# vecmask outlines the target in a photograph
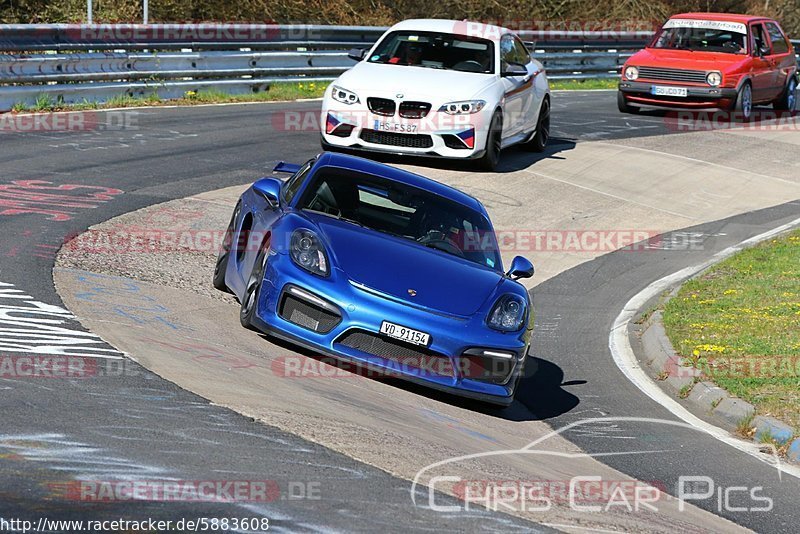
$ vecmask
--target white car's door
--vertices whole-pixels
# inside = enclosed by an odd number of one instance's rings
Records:
[[[531,113],[534,98],[533,81],[536,68],[535,64],[531,61],[530,54],[518,38],[510,34],[502,36],[500,43],[501,77],[505,95],[503,131],[503,139],[531,129]]]

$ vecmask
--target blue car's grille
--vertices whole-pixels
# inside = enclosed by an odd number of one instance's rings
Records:
[[[452,363],[448,357],[421,347],[412,345],[373,333],[360,330],[348,330],[337,340],[338,344],[393,361],[398,364],[395,370],[402,372],[412,370],[437,376],[455,377]]]
[[[328,333],[341,321],[341,317],[331,312],[305,302],[285,292],[279,307],[279,314],[283,319],[318,333]]]

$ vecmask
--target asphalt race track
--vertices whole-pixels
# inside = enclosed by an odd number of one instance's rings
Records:
[[[271,530],[301,531],[408,530],[527,531],[550,528],[576,531],[597,526],[585,517],[536,518],[478,510],[445,514],[411,503],[409,474],[329,442],[306,431],[303,438],[205,400],[203,392],[175,379],[179,387],[131,361],[113,347],[87,335],[83,327],[64,312],[44,305],[64,305],[53,284],[54,259],[62,243],[93,225],[148,206],[245,183],[267,173],[278,159],[300,163],[318,151],[318,133],[309,128],[298,131],[281,127],[287,110],[303,117],[317,109],[318,102],[153,109],[95,114],[100,128],[69,132],[0,132],[0,160],[4,173],[0,198],[0,294],[4,307],[27,303],[31,325],[56,324],[66,329],[77,350],[126,369],[125,373],[67,380],[0,376],[0,388],[5,399],[0,438],[0,518],[140,519],[144,518],[269,517]],[[674,207],[654,192],[640,191],[635,204],[642,214],[663,211],[650,228],[679,229],[701,245],[687,249],[658,248],[639,254],[617,251],[586,258],[553,256],[552,266],[533,255],[541,275],[534,279],[537,331],[532,349],[540,373],[526,379],[515,404],[503,414],[487,414],[500,425],[535,424],[541,434],[593,417],[643,417],[671,421],[676,418],[629,383],[608,355],[609,328],[629,298],[656,279],[709,258],[717,251],[799,217],[798,190],[790,175],[797,170],[784,151],[764,147],[755,155],[766,162],[757,172],[779,176],[761,198],[722,198],[720,190],[698,183],[692,200],[676,200]],[[641,166],[663,166],[664,153],[685,159],[687,164],[715,167],[722,177],[744,174],[742,187],[755,187],[749,170],[701,160],[714,150],[735,152],[750,138],[711,132],[698,143],[695,133],[677,133],[659,113],[625,116],[617,114],[614,92],[556,93],[554,103],[552,146],[543,160],[511,149],[505,154],[497,176],[477,176],[467,168],[422,162],[438,180],[440,173],[484,201],[490,211],[515,209],[551,225],[549,214],[529,206],[505,206],[500,199],[514,196],[519,173],[537,183],[552,179],[554,190],[573,173],[590,173],[575,156],[586,143],[610,169],[620,142],[642,156]],[[799,518],[800,481],[693,429],[652,422],[579,425],[563,434],[566,441],[634,480],[657,482],[672,494],[679,476],[708,476],[722,489],[759,484],[775,505],[768,513],[749,509],[754,503],[737,501],[723,507],[715,498],[692,501],[701,509],[731,521],[715,523],[712,516],[698,512],[698,531],[729,531],[733,524],[762,532],[793,532]],[[117,501],[96,503],[75,497],[74,480],[262,480],[279,488],[274,501],[252,503]],[[419,400],[420,406],[443,405],[442,412],[486,415],[481,408],[403,386],[394,395]],[[11,332],[13,318],[3,316],[0,355],[24,355]],[[553,204],[575,220],[614,210],[609,205],[591,199],[584,210]],[[462,427],[477,432],[469,414],[449,422],[454,448],[463,440]],[[601,182],[580,186],[587,194],[601,191],[609,203],[614,196]],[[142,331],[170,330],[170,315],[157,324],[139,324]],[[484,450],[496,448],[499,437],[486,427]],[[356,411],[357,407],[332,397],[333,410]],[[352,427],[350,441],[364,440],[367,430]],[[246,332],[232,331],[224,343],[235,345]],[[394,450],[387,439],[382,455],[415,454]],[[418,502],[428,502],[428,488],[417,487]],[[671,525],[662,517],[652,530],[668,531]],[[560,164],[575,165],[559,176],[550,171]],[[456,500],[439,494],[437,504],[451,504]],[[397,386],[371,383],[373,391]],[[418,453],[438,457],[436,449]]]

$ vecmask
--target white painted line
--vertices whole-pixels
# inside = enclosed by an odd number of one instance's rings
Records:
[[[628,326],[637,313],[647,302],[667,289],[747,247],[770,238],[800,225],[800,217],[786,224],[748,239],[719,252],[703,263],[685,268],[650,284],[628,301],[614,322],[609,335],[609,347],[615,363],[625,376],[638,388],[650,398],[667,409],[678,418],[724,443],[778,469],[782,472],[800,479],[800,468],[786,464],[775,465],[768,462],[766,455],[760,452],[761,446],[735,437],[725,430],[709,423],[695,416],[657,385],[641,368],[630,344],[628,333]]]
[[[571,182],[566,180],[560,179],[527,169],[525,169],[525,172],[547,179],[572,186],[606,196],[629,203],[638,205],[649,209],[663,212],[692,221],[695,221],[694,217],[664,209],[660,207],[639,202],[617,195],[612,194],[604,191]]]
[[[769,179],[797,186],[800,186],[798,182],[777,177],[753,172],[746,170],[715,163],[686,156],[640,147],[632,146],[622,143],[616,143],[599,142],[595,143],[607,146],[624,146],[632,149],[655,154],[658,154],[674,158],[682,159],[688,161],[700,163],[731,171],[738,173],[745,173],[757,177]]]

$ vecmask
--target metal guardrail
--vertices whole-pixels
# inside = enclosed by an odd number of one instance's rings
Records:
[[[232,93],[260,92],[279,81],[304,82],[331,80],[355,64],[347,55],[346,50],[355,47],[367,47],[376,41],[387,28],[360,26],[342,26],[238,24],[59,25],[0,25],[0,111],[8,111],[17,103],[30,105],[43,93],[55,102],[105,101],[119,95],[144,96],[154,93],[165,99],[182,97],[188,90],[217,89]],[[630,55],[643,46],[652,34],[645,32],[554,32],[522,31],[518,34],[533,46],[535,57],[543,62],[551,79],[613,78]],[[799,50],[800,41],[793,41]]]

